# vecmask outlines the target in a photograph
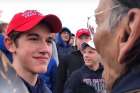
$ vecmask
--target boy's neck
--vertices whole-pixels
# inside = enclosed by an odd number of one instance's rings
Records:
[[[28,70],[26,70],[18,65],[13,63],[13,66],[16,71],[18,75],[19,76],[28,83],[33,86],[35,86],[35,83],[36,85],[38,75],[34,73],[32,73]]]
[[[99,63],[97,63],[95,64],[89,68],[94,71],[95,71],[99,69]]]

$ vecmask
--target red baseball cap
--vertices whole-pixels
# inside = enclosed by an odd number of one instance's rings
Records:
[[[51,32],[55,33],[61,31],[62,27],[62,24],[60,20],[57,16],[52,14],[44,15],[39,12],[35,10],[26,10],[26,11],[19,13],[15,14],[15,15],[12,19],[7,28],[6,33],[8,36],[12,31],[23,32],[27,31],[31,29],[41,22],[43,20],[45,21],[51,26],[52,30]]]
[[[91,36],[90,35],[90,31],[88,29],[83,28],[79,29],[76,33],[76,37],[78,37],[78,38],[83,35]]]

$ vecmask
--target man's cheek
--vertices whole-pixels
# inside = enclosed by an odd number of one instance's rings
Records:
[[[104,54],[106,50],[105,49],[109,50],[108,49],[108,46],[111,44],[109,44],[112,38],[111,34],[107,31],[100,31],[96,32],[96,33],[94,37],[94,40],[97,51],[98,52],[101,54]]]

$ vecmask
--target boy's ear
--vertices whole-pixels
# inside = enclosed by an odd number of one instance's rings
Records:
[[[15,43],[13,42],[14,41],[9,38],[9,37],[5,37],[4,42],[5,46],[8,50],[9,51],[12,53],[14,53],[16,48]]]

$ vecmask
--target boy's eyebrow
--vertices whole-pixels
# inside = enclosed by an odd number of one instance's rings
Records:
[[[34,36],[38,37],[40,36],[36,33],[28,33],[27,36]]]
[[[35,36],[33,37],[41,37],[36,33],[29,33],[28,32],[27,37]],[[51,40],[53,41],[53,38],[50,36],[46,39]]]

